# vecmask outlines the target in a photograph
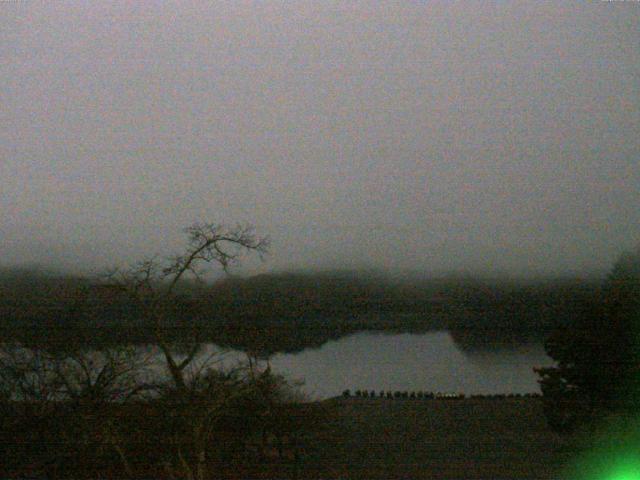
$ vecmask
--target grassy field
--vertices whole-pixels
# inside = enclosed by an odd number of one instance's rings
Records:
[[[308,441],[302,456],[299,478],[457,478],[464,479],[491,478],[553,478],[559,464],[564,461],[560,452],[566,441],[547,428],[540,400],[528,398],[444,400],[397,400],[352,398],[346,399],[335,398],[321,403],[329,421],[317,430]]]

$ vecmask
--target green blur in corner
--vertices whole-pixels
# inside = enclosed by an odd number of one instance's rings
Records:
[[[574,480],[640,480],[640,415],[633,418],[626,416],[612,416],[602,423],[598,429],[591,428],[582,432],[580,436],[578,452],[563,474],[558,478]]]
[[[640,480],[640,463],[637,458],[623,458],[614,468],[611,474],[606,477],[609,480]]]

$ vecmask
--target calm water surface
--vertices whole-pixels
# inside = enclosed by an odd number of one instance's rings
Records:
[[[391,390],[416,390],[448,392],[459,392],[467,394],[512,393],[539,392],[537,377],[532,368],[536,366],[548,366],[554,363],[545,353],[542,345],[535,344],[494,351],[482,351],[464,352],[459,349],[447,332],[433,332],[422,334],[390,334],[363,332],[325,343],[320,349],[310,349],[294,354],[277,354],[270,359],[272,369],[291,380],[305,380],[303,391],[314,400],[339,395],[344,389]],[[240,354],[232,352],[226,356],[225,363],[241,358]]]

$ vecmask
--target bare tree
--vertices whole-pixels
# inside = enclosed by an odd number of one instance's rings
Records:
[[[227,371],[210,368],[197,377],[199,388],[194,389],[190,402],[184,403],[181,399],[165,398],[171,405],[166,414],[174,418],[176,437],[170,443],[176,445],[172,452],[172,458],[165,461],[165,469],[170,476],[199,480],[208,479],[212,472],[213,453],[232,461],[264,461],[269,457],[274,441],[281,461],[285,447],[292,451],[296,449],[296,436],[302,429],[299,412],[295,410],[304,396],[297,390],[297,384],[291,384],[283,377],[272,372],[268,363],[261,365],[254,361],[241,364]],[[250,453],[257,453],[257,458]],[[233,458],[234,454],[241,457]]]
[[[162,260],[157,257],[153,257],[140,262],[127,270],[111,272],[108,276],[112,285],[130,296],[154,327],[154,338],[165,359],[168,372],[176,389],[181,392],[187,391],[186,370],[201,350],[202,342],[197,338],[193,338],[188,346],[177,351],[173,348],[175,344],[165,331],[168,313],[174,308],[180,284],[190,277],[202,281],[208,267],[216,266],[228,273],[231,267],[238,264],[243,254],[254,252],[262,259],[267,252],[269,244],[268,238],[256,236],[253,226],[238,225],[234,227],[211,223],[196,223],[185,229],[187,243],[182,253]]]
[[[143,352],[135,346],[123,345],[95,351],[79,350],[73,350],[55,358],[52,363],[58,382],[65,397],[73,401],[88,404],[115,402],[121,403],[139,397],[150,390],[154,390],[158,388],[156,384],[147,381],[144,375],[148,373],[153,361],[152,352]]]
[[[91,464],[99,448],[113,449],[118,455],[124,471],[130,474],[131,470],[115,425],[111,418],[113,402],[122,403],[139,398],[152,387],[142,377],[151,360],[151,354],[131,346],[119,346],[98,350],[72,348],[67,350],[49,350],[45,348],[26,347],[18,343],[0,345],[0,390],[3,394],[3,424],[1,446],[9,449],[12,462],[8,468],[15,470],[16,475],[44,470],[83,463],[86,467]]]
[[[128,300],[151,327],[154,343],[159,348],[170,377],[170,387],[163,390],[141,376],[157,356],[157,349],[150,353],[133,346],[116,346],[93,350],[74,340],[57,349],[27,348],[19,344],[0,344],[0,404],[10,420],[10,430],[26,440],[14,467],[35,471],[52,468],[63,475],[59,469],[74,465],[78,468],[99,468],[87,460],[99,449],[117,452],[123,471],[130,477],[134,471],[130,462],[129,425],[121,428],[117,415],[138,409],[140,404],[132,404],[133,410],[114,408],[114,404],[137,398],[151,389],[176,403],[173,412],[184,426],[189,448],[178,448],[175,465],[183,465],[182,471],[187,477],[202,478],[206,476],[206,450],[216,421],[231,409],[245,408],[239,399],[247,396],[248,385],[233,376],[222,382],[207,373],[215,358],[201,355],[203,340],[195,335],[181,345],[167,327],[174,316],[187,314],[180,308],[193,306],[194,302],[184,300],[182,287],[190,278],[202,282],[208,268],[217,267],[227,273],[247,253],[256,253],[262,258],[268,247],[268,239],[257,236],[250,226],[227,227],[215,224],[195,224],[186,229],[187,241],[183,253],[164,259],[152,257],[124,270],[114,270],[107,275],[107,281],[78,293],[78,308],[84,318],[94,322],[104,316],[104,305],[113,305],[108,300]]]

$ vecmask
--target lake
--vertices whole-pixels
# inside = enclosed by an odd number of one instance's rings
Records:
[[[382,390],[458,392],[468,394],[523,393],[540,392],[533,367],[553,365],[553,360],[547,356],[541,344],[527,344],[493,350],[462,351],[456,344],[448,332],[441,331],[421,334],[393,334],[361,332],[327,342],[319,349],[309,349],[293,354],[275,354],[270,361],[272,370],[291,380],[305,380],[303,391],[312,399],[323,399],[338,395],[346,389],[354,390],[361,389],[378,391]],[[242,358],[242,354],[230,351],[224,358],[227,365]],[[210,345],[209,350],[216,348]]]

